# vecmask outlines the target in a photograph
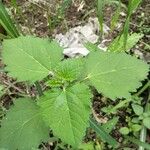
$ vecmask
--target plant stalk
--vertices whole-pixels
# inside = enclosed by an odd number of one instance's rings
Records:
[[[140,96],[150,85],[150,80],[138,91],[135,95],[136,96]]]
[[[140,140],[141,142],[145,142],[146,140],[147,132],[147,128],[143,125],[141,126],[143,126],[140,133]],[[148,110],[148,106],[150,99],[150,93],[149,93],[147,102],[145,108],[145,112],[149,111]],[[142,146],[139,146],[139,150],[144,150],[146,149]],[[148,86],[143,86],[146,87]],[[146,83],[145,85],[147,85]],[[149,83],[149,82],[148,81],[148,83]]]

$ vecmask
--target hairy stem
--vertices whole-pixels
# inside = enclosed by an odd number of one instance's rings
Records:
[[[137,96],[138,96],[142,94],[150,85],[150,79],[139,91],[134,95]]]

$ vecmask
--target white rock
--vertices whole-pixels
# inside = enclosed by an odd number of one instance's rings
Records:
[[[86,48],[82,47],[78,47],[74,48],[68,48],[64,49],[63,54],[66,55],[67,55],[67,56],[72,58],[73,57],[77,57],[81,55],[84,56],[88,55],[89,52]]]
[[[92,43],[96,43],[100,37],[97,35],[99,31],[99,23],[97,18],[89,18],[89,19],[88,23],[82,26],[78,26],[70,29],[65,35],[61,34],[57,34],[55,37],[55,38],[60,44],[60,45],[64,47],[64,51],[63,53],[69,57],[75,57],[80,55],[85,56],[90,52],[84,47],[84,43],[88,42],[88,41]],[[110,29],[107,25],[104,24],[104,33],[107,34]],[[106,50],[107,49],[104,44],[105,43],[101,43],[104,45],[99,45],[100,48],[104,50]]]

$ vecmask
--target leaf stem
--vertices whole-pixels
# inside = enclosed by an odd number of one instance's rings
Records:
[[[140,96],[150,85],[150,80],[138,91],[135,95],[136,96]]]

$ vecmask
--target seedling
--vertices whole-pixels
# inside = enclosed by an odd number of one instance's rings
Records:
[[[132,131],[134,135],[135,133],[135,136],[137,132],[141,130],[142,126],[146,127],[146,128],[150,129],[150,105],[148,102],[146,105],[146,109],[144,112],[144,108],[140,105],[138,103],[132,102],[132,108],[135,114],[132,118],[130,117],[126,117],[126,121],[128,124],[128,126],[126,127],[122,127],[120,130],[121,133],[125,135],[131,133]]]

